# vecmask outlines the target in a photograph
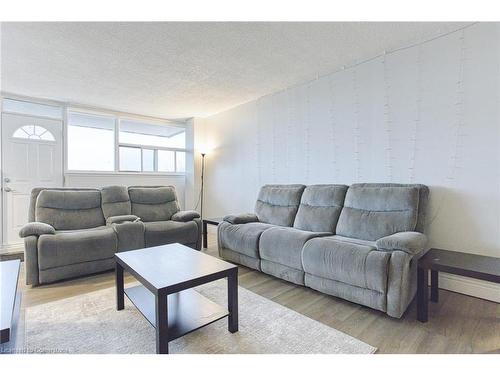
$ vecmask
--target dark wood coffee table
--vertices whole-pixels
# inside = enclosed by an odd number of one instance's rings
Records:
[[[443,272],[487,281],[496,283],[500,283],[500,258],[497,258],[466,253],[432,248],[423,257],[418,260],[417,273],[417,319],[422,322],[427,322],[428,318],[428,294],[429,290],[428,283],[428,275],[430,269],[431,277],[431,289],[430,300],[437,303],[439,298],[438,291],[438,272]]]
[[[238,287],[237,278],[238,270],[237,266],[179,244],[166,245],[119,253],[115,254],[116,266],[116,282],[117,310],[124,310],[124,298],[125,294],[156,330],[156,352],[162,354],[167,354],[169,342],[227,316],[228,320],[228,330],[233,333],[238,331]],[[191,288],[223,278],[228,278],[228,305],[227,309],[211,301]],[[143,284],[124,289],[124,271],[127,271]]]

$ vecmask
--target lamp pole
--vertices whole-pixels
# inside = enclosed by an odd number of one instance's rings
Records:
[[[201,205],[200,212],[201,220],[203,220],[203,205],[204,187],[204,176],[205,158],[206,153],[201,153],[202,159],[201,179]]]

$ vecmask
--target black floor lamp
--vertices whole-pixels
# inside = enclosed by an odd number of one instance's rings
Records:
[[[201,153],[202,159],[201,179],[200,204],[200,212],[201,220],[203,220],[203,206],[204,186],[204,175],[205,161],[205,157],[206,153],[204,152]]]

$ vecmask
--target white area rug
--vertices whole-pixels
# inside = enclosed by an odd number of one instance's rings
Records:
[[[232,334],[227,330],[227,317],[169,343],[170,353],[210,354],[215,353],[284,353],[368,354],[376,352],[376,348],[345,334],[262,297],[239,286],[239,332]],[[28,350],[33,352],[94,353],[155,353],[155,330],[125,296],[125,310],[115,311],[115,289],[111,288],[41,305],[26,309],[26,343]],[[226,282],[222,280],[196,288],[201,294],[226,307]]]

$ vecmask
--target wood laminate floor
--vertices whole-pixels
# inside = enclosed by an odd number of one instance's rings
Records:
[[[320,322],[346,333],[379,348],[378,353],[500,353],[500,304],[440,289],[440,300],[438,304],[430,303],[429,320],[426,324],[416,321],[416,306],[414,301],[401,319],[394,319],[381,312],[317,292],[308,288],[295,285],[244,267],[239,268],[239,285],[258,294]],[[114,273],[109,272],[92,276],[32,288],[24,285],[24,274],[20,279],[20,288],[23,294],[19,329],[23,330],[24,320],[24,311],[26,307],[40,304],[114,286]],[[202,251],[217,257],[217,247],[215,227],[209,226],[209,248]],[[18,337],[17,347],[22,347],[22,339]],[[126,276],[130,281],[132,276]]]

